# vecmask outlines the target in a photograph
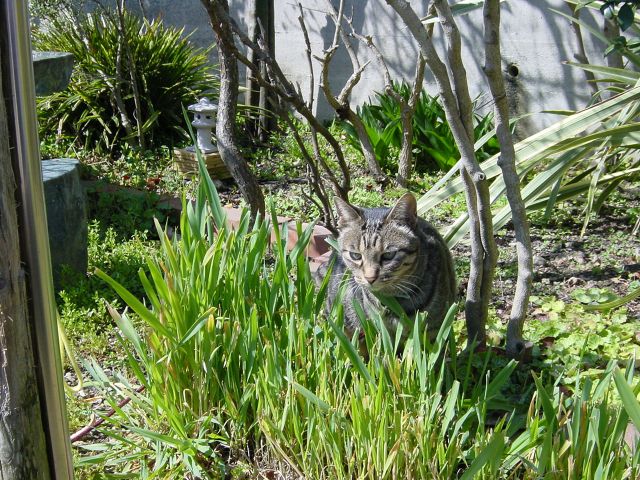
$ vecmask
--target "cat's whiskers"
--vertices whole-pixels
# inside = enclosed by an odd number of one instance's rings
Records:
[[[396,292],[396,296],[400,297],[400,296],[412,299],[416,297],[420,290],[419,286],[413,283],[403,280],[398,282],[393,285]]]

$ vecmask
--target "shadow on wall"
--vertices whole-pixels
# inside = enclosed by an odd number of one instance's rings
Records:
[[[578,109],[584,107],[590,96],[582,71],[562,64],[572,60],[576,50],[576,40],[569,21],[551,10],[569,11],[563,1],[518,0],[502,4],[501,40],[504,72],[512,115],[549,110]],[[382,0],[347,0],[345,11],[348,17],[353,15],[353,25],[360,33],[371,36],[386,58],[394,78],[412,81],[417,49],[415,41],[393,10]],[[309,77],[302,34],[299,30],[297,5],[285,0],[276,0],[276,51],[284,70],[291,73],[291,79],[298,82],[304,91],[308,89]],[[471,93],[486,110],[491,107],[486,81],[482,69],[484,58],[482,10],[456,18],[463,38],[463,59],[467,71]],[[335,29],[321,5],[307,0],[302,2],[314,53],[319,56],[330,45]],[[368,48],[353,41],[361,63],[370,62],[352,96],[353,104],[358,104],[368,100],[374,91],[383,89],[382,75]],[[340,48],[333,60],[330,70],[330,82],[333,92],[339,92],[354,70],[344,48]],[[522,138],[556,121],[559,116],[551,114],[540,114],[522,119],[517,132]],[[602,64],[603,46],[585,38],[590,61]],[[332,118],[334,113],[320,95],[317,111],[321,118]],[[427,71],[425,87],[434,94],[437,90],[432,78]],[[444,52],[442,34],[436,29],[435,43],[440,53]],[[585,8],[582,18],[598,28],[593,14]],[[320,63],[314,60],[316,99],[320,72]],[[418,11],[418,15],[425,15],[426,11]]]
[[[513,115],[550,110],[583,108],[589,98],[589,91],[582,71],[561,63],[572,59],[576,51],[576,41],[569,20],[549,10],[569,11],[563,0],[512,0],[502,3],[501,43],[510,104]],[[345,12],[358,32],[371,36],[384,55],[394,79],[412,81],[417,51],[416,42],[391,7],[383,0],[345,0]],[[275,15],[276,54],[283,70],[293,82],[299,84],[304,95],[308,97],[310,76],[305,50],[304,38],[298,22],[299,11],[297,3],[290,0],[273,0]],[[161,17],[166,23],[185,28],[186,33],[193,32],[192,41],[199,46],[208,47],[215,41],[205,10],[199,0],[142,0],[148,18]],[[467,15],[456,17],[464,42],[463,55],[472,96],[482,96],[479,103],[490,109],[487,96],[488,89],[482,70],[484,59],[482,11],[477,10]],[[321,56],[332,40],[336,28],[326,13],[325,3],[314,0],[301,0],[314,55]],[[362,63],[370,62],[352,96],[354,106],[363,103],[384,87],[381,71],[368,48],[354,39],[354,47]],[[351,63],[345,49],[341,47],[331,63],[329,76],[332,92],[339,92],[353,71]],[[314,96],[317,114],[324,119],[334,118],[335,113],[319,93],[321,63],[314,59]],[[558,117],[550,114],[538,114],[520,122],[519,135],[527,135],[552,123]],[[595,42],[584,33],[588,57],[594,63],[603,63],[603,45]],[[243,25],[250,3],[243,0],[230,0],[232,15]],[[583,19],[600,29],[598,14],[583,9]],[[432,93],[437,92],[431,75],[427,72],[424,85]],[[413,2],[419,16],[427,15],[424,2]],[[442,35],[436,30],[436,46],[443,52]],[[140,10],[137,2],[130,2],[130,8]],[[336,9],[339,0],[331,0]],[[215,48],[211,58],[215,62]],[[240,67],[242,78],[245,69]]]

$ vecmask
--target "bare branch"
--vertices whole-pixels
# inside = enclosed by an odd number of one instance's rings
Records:
[[[373,53],[377,63],[383,75],[385,86],[385,92],[393,98],[400,105],[403,136],[401,149],[398,160],[398,173],[396,177],[396,182],[399,186],[406,187],[411,176],[414,162],[413,157],[413,117],[422,88],[424,77],[425,66],[426,62],[421,53],[419,51],[416,61],[416,70],[410,96],[408,99],[404,99],[399,93],[394,90],[392,81],[387,64],[382,54],[373,41],[372,36],[365,36],[356,32],[351,22],[349,22],[352,32],[351,34],[367,46]]]
[[[263,61],[268,70],[268,78],[263,75],[259,68],[234,46],[232,46],[234,54],[239,61],[249,68],[259,85],[266,87],[294,108],[318,133],[324,137],[329,144],[336,158],[340,171],[339,179],[321,156],[319,160],[327,176],[334,186],[337,195],[346,199],[350,186],[350,172],[340,145],[329,131],[315,116],[300,94],[299,90],[286,77],[264,43],[260,44],[252,41],[229,15],[217,2],[202,0],[208,9],[214,10],[220,21],[226,23],[241,42],[255,53],[256,59]]]
[[[307,59],[310,74],[309,87],[309,95],[308,104],[310,109],[313,110],[314,99],[315,81],[314,71],[312,59],[312,53],[310,41],[307,28],[304,19],[304,14],[303,9],[301,3],[297,3],[301,14],[297,17],[302,30],[305,42],[305,51]]]
[[[322,66],[322,80],[320,85],[329,104],[336,112],[340,119],[349,121],[353,125],[360,142],[363,154],[371,174],[380,179],[384,179],[384,174],[375,156],[374,149],[365,127],[361,120],[350,106],[350,98],[352,91],[360,80],[363,72],[369,62],[361,65],[351,43],[342,26],[342,21],[344,13],[344,0],[341,1],[337,12],[329,0],[326,3],[331,18],[335,25],[335,32],[332,45],[324,53],[324,58],[318,58]],[[331,90],[329,79],[329,66],[333,56],[339,47],[339,39],[341,39],[349,55],[353,68],[353,72],[337,96]]]
[[[468,87],[466,71],[463,64],[461,56],[461,40],[459,31],[455,22],[447,0],[434,0],[434,5],[447,40],[447,57],[452,77],[454,94],[458,104],[458,109],[460,117],[473,143],[473,122],[472,115],[473,109]]]

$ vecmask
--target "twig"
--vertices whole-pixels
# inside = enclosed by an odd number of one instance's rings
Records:
[[[106,418],[112,417],[116,410],[111,407],[106,413],[90,423],[90,424],[77,431],[70,436],[70,442],[73,443],[80,440],[86,436],[92,431],[106,421]],[[122,408],[130,402],[132,398],[130,397],[126,397],[117,404],[118,409]],[[141,393],[145,388],[143,385],[135,389],[135,393]]]

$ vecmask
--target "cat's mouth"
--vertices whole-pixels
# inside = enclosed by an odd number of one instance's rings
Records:
[[[376,278],[373,282],[370,282],[364,278],[358,277],[356,279],[357,283],[371,291],[375,293],[384,294],[393,294],[393,289],[390,284],[380,277]]]

